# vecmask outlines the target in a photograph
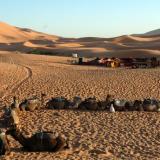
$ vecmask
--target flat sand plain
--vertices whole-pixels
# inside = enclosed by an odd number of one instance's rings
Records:
[[[21,113],[20,116],[21,127],[27,137],[41,128],[51,131],[54,130],[61,134],[63,134],[69,139],[70,149],[68,150],[55,153],[36,153],[22,152],[20,144],[10,137],[11,154],[1,158],[3,159],[12,160],[32,160],[37,159],[41,160],[45,159],[50,160],[59,160],[63,159],[70,160],[81,160],[79,159],[89,160],[96,159],[94,160],[120,159],[133,160],[137,159],[152,160],[160,159],[160,117],[159,113],[135,112],[124,112],[112,114],[104,111],[98,112],[75,111],[65,110],[59,111],[43,109],[37,111]],[[96,96],[98,100],[103,100],[108,93],[113,94],[115,98],[119,98],[132,100],[152,97],[160,99],[160,69],[138,69],[134,70],[130,69],[112,69],[97,67],[79,66],[66,64],[69,58],[63,57],[57,57],[21,54],[8,52],[0,52],[0,92],[2,107],[4,103],[9,105],[13,96],[15,95],[21,100],[34,94],[38,95],[42,92],[47,94],[46,101],[53,96],[64,96],[70,99],[74,96],[80,96],[84,98],[92,96]],[[0,110],[0,114],[2,117],[2,110]],[[5,126],[0,123],[1,128]]]

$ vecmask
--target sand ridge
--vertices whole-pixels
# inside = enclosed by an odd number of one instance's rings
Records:
[[[160,52],[156,52],[160,50],[159,43],[160,45],[160,35],[126,35],[118,37],[110,38],[89,37],[79,38],[68,38],[60,37],[53,35],[42,33],[29,29],[20,28],[12,26],[3,22],[0,22],[0,51],[11,51],[30,52],[34,50],[38,50],[47,51],[53,54],[63,55],[65,56],[72,55],[72,53],[77,53],[81,56],[95,57],[99,56],[102,57],[106,56],[111,57],[115,56],[115,51],[117,57],[136,57],[134,56],[143,57],[145,56],[150,57],[154,57],[152,56],[160,57]]]

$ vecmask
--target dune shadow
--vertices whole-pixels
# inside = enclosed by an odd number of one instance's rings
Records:
[[[30,40],[28,41],[34,44],[45,45],[54,45],[55,43],[51,40],[47,40],[43,39],[45,40]]]
[[[4,43],[0,43],[0,51],[16,51],[23,52],[30,51],[34,48],[32,48],[24,46],[23,42],[19,42],[17,43],[12,43],[8,44]]]

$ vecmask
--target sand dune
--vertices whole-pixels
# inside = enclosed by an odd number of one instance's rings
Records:
[[[133,43],[139,41],[139,39],[135,37],[131,36],[122,36],[120,37],[114,38],[112,42],[117,43]]]
[[[79,43],[73,42],[72,43],[70,42],[66,43],[68,42],[64,43],[57,43],[56,45],[57,49],[59,47],[65,48],[64,47],[70,48],[68,47],[73,48],[77,48],[82,47],[84,46]]]
[[[12,51],[29,52],[33,50],[39,50],[48,51],[52,54],[68,56],[73,54],[71,53],[77,53],[83,56],[95,57],[96,56],[107,56],[112,57],[116,55],[118,57],[122,57],[122,55],[126,57],[143,56],[155,56],[160,57],[158,50],[160,50],[160,35],[153,34],[135,35],[126,35],[118,37],[112,38],[87,37],[81,38],[65,38],[46,34],[34,31],[30,29],[19,28],[0,22],[0,51]],[[120,54],[123,53],[125,54]]]
[[[160,41],[160,36],[156,37],[152,36],[154,37],[149,36],[151,37],[145,37],[131,36],[121,36],[123,37],[118,37],[113,39],[113,42],[118,43],[116,42],[121,43],[134,43],[145,42],[149,42]]]
[[[28,41],[26,43],[25,41],[23,45],[29,47],[36,48],[40,46],[35,44],[34,44]]]
[[[160,29],[158,29],[145,33],[145,35],[149,36],[152,35],[150,36],[156,35],[160,35]]]
[[[42,39],[47,40],[51,40],[55,41],[59,39],[59,37],[55,36],[48,35],[43,33],[38,32],[27,29],[23,29],[11,26],[5,23],[1,22],[0,23],[0,43],[9,43],[22,42],[30,40]]]

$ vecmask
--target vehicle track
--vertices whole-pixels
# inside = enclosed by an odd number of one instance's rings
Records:
[[[28,67],[23,65],[18,64],[19,66],[24,68],[26,70],[27,76],[15,86],[14,87],[11,92],[12,93],[13,93],[24,83],[29,79],[32,77],[32,72],[31,68]]]
[[[6,90],[2,93],[1,92],[2,98],[2,100],[10,98],[8,97],[10,96],[16,92],[16,89],[17,91],[19,87],[29,79],[32,77],[32,69],[26,65],[23,65],[18,62],[16,58],[17,58],[17,55],[14,59],[12,56],[13,55],[6,57],[4,58],[3,56],[4,61],[2,62],[5,63],[11,64],[17,66],[17,68],[10,77],[10,81],[14,81],[14,77],[17,76],[19,76],[18,72],[18,68],[20,67],[25,70],[26,74],[26,76],[21,80],[15,83],[14,83],[10,86],[8,86]]]

